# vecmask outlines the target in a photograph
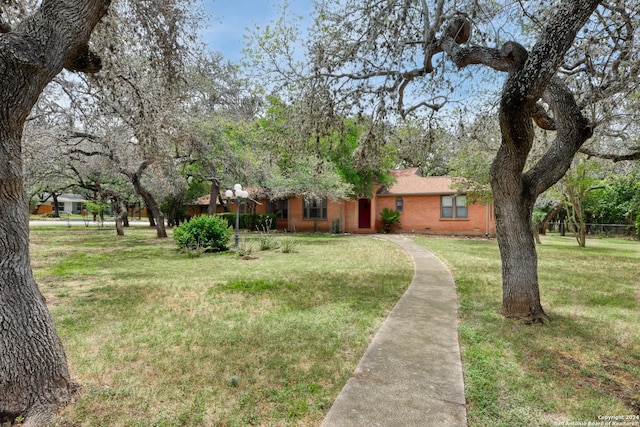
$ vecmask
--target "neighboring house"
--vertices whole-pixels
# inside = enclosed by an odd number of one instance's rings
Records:
[[[333,200],[329,199],[307,200],[301,197],[291,197],[277,201],[256,200],[245,202],[241,206],[240,212],[272,213],[276,214],[277,220],[276,228],[291,231],[317,231],[321,232],[338,231],[353,233],[376,233],[384,228],[380,214],[383,209],[387,208],[399,211],[401,224],[393,229],[393,232],[431,234],[495,235],[495,218],[492,204],[469,203],[468,197],[451,188],[452,182],[451,177],[421,177],[418,168],[389,171],[397,181],[388,187],[378,187],[372,199],[365,198],[356,200]],[[205,196],[197,200],[194,213],[206,213],[209,202],[209,196]],[[229,208],[235,212],[235,200],[231,199]],[[222,207],[217,205],[217,212],[222,211]]]
[[[60,195],[57,197],[58,209],[60,214],[66,214],[70,213],[75,214],[81,214],[87,200],[84,196],[76,194],[66,193]],[[54,212],[53,202],[54,203],[53,197],[46,198],[49,195],[45,195],[46,200],[42,203],[38,202],[35,211],[37,210],[38,214],[44,214]]]

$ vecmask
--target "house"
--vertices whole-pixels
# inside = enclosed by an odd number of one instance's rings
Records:
[[[385,228],[380,214],[384,208],[400,211],[401,224],[393,229],[394,232],[406,233],[468,235],[495,235],[495,220],[493,206],[470,203],[466,195],[457,193],[452,187],[453,180],[449,177],[422,177],[417,168],[390,171],[396,182],[388,187],[379,186],[371,199],[365,198],[354,200],[331,201],[326,199],[305,201],[298,197],[288,198],[288,229],[300,231],[330,231],[337,228],[344,232],[359,233],[375,233]]]
[[[65,193],[57,196],[57,200],[58,210],[60,214],[81,214],[83,208],[86,208],[85,204],[87,200],[84,196],[77,194]],[[40,214],[46,214],[54,211],[54,198],[48,194],[44,194],[42,198],[38,200],[36,207],[32,212]],[[44,200],[46,201],[39,201]]]
[[[271,201],[256,198],[252,201],[242,201],[241,212],[274,213],[277,219],[276,229],[306,232],[322,232],[339,231],[353,233],[376,233],[384,228],[380,214],[385,207],[399,211],[401,224],[393,229],[394,232],[407,233],[464,235],[495,235],[495,219],[493,205],[483,205],[477,202],[471,203],[466,194],[459,194],[452,187],[453,180],[449,177],[422,177],[417,168],[390,171],[397,182],[387,187],[378,186],[372,198],[364,198],[353,200],[310,199],[306,200],[301,197],[290,197],[286,199]],[[195,211],[206,213],[209,202],[209,196],[198,199]],[[230,202],[230,210],[235,211],[233,198]],[[217,212],[223,209],[218,205]]]
[[[385,208],[394,209],[401,212],[399,231],[432,234],[490,235],[495,235],[495,216],[492,204],[483,205],[477,202],[471,202],[466,194],[460,194],[452,188],[453,180],[449,177],[424,177],[420,175],[418,168],[395,170],[391,172],[397,181],[388,188],[379,188],[374,198],[378,215]],[[379,221],[377,228],[381,225]]]

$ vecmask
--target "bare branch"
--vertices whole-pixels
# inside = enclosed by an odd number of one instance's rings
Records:
[[[579,151],[584,154],[590,156],[608,160],[612,160],[613,162],[630,161],[636,161],[640,160],[640,146],[637,151],[625,154],[601,153],[590,149],[586,147],[582,147]]]

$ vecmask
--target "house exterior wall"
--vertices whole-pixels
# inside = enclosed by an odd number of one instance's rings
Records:
[[[370,212],[370,221],[371,226],[366,228],[360,228],[360,217],[359,200],[348,200],[342,201],[343,207],[342,232],[367,234],[376,233],[379,228],[378,228],[376,220],[376,215],[378,215],[376,206],[378,202],[377,197],[369,200],[371,205]]]
[[[335,231],[366,234],[381,232],[384,228],[380,214],[385,207],[396,211],[396,197],[402,197],[403,207],[400,218],[401,224],[393,228],[391,232],[402,233],[477,235],[495,235],[495,219],[492,205],[487,206],[476,203],[467,205],[467,218],[441,218],[441,195],[453,195],[453,193],[433,194],[380,194],[377,190],[370,201],[370,227],[360,228],[360,207],[359,200],[327,200],[327,218],[304,219],[304,200],[301,196],[288,198],[287,218],[276,219],[276,229],[294,232],[330,232]],[[252,208],[253,212],[260,213],[270,212],[270,201],[260,199]],[[202,213],[206,213],[206,206],[198,206]],[[233,201],[229,207],[231,211],[235,212]],[[222,207],[218,205],[218,211],[222,211]]]
[[[381,229],[383,225],[380,219],[380,213],[385,207],[394,210],[396,209],[396,197],[403,197],[403,210],[400,217],[401,224],[395,228],[396,232],[434,234],[453,234],[476,235],[495,234],[495,222],[492,204],[488,206],[477,203],[472,203],[467,206],[468,210],[467,218],[441,218],[441,195],[392,195],[388,196],[378,196],[376,223],[376,228]]]
[[[53,205],[49,204],[44,203],[46,204],[41,204],[36,208],[38,209],[33,209],[31,213],[35,214],[36,213],[40,215],[43,214],[48,214],[53,212]]]
[[[403,197],[403,211],[400,218],[401,224],[393,228],[393,232],[404,233],[467,235],[495,235],[495,222],[492,204],[487,206],[476,203],[469,204],[467,218],[441,218],[441,195],[408,195]],[[303,198],[289,198],[289,218],[288,223],[280,220],[277,228],[290,231],[309,232],[331,232],[334,221],[339,220],[342,232],[371,234],[384,229],[384,225],[381,220],[381,213],[384,208],[396,210],[396,196],[385,196],[377,195],[371,201],[371,228],[359,228],[359,207],[358,200],[327,201],[327,219],[303,219]]]
[[[73,201],[59,201],[58,203],[59,209],[61,214],[67,214],[71,213],[75,214],[79,214],[82,212],[83,202]],[[49,201],[39,205],[36,212],[40,215],[54,212],[53,202]],[[30,213],[35,213],[36,209],[34,208]]]
[[[288,226],[287,231],[314,232],[331,232],[333,226],[338,224],[339,220],[341,227],[343,222],[343,202],[337,201],[327,200],[327,218],[309,219],[304,219],[304,203],[303,198],[289,198],[288,214],[289,216]]]

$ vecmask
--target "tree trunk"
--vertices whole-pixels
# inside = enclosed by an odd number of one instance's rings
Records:
[[[174,227],[179,226],[183,215],[181,211],[182,202],[184,197],[184,191],[181,191],[180,194],[176,195],[172,200],[169,211],[167,217],[168,215],[167,221],[169,226]]]
[[[24,426],[43,426],[58,407],[67,403],[75,389],[69,375],[65,353],[43,298],[39,291],[30,266],[29,243],[28,202],[23,186],[21,147],[22,130],[26,119],[45,86],[64,68],[74,71],[94,72],[99,70],[99,59],[88,51],[88,40],[94,27],[107,10],[109,0],[86,0],[82,2],[55,0],[44,0],[38,10],[11,32],[0,36],[0,147],[0,421],[12,420],[19,415],[26,415]]]
[[[554,219],[558,212],[564,208],[564,203],[559,203],[552,208],[545,216],[541,222],[538,226],[538,231],[540,235],[546,235],[547,228],[550,221]]]
[[[147,209],[147,216],[149,223],[150,227],[156,228],[156,222],[152,211],[148,208]]]
[[[216,212],[217,203],[218,197],[220,193],[219,181],[213,178],[211,182],[210,193],[210,201],[209,205],[207,209],[207,215],[214,215]]]
[[[164,214],[160,210],[159,206],[152,195],[145,189],[141,185],[136,190],[143,199],[144,200],[148,210],[151,211],[154,220],[158,238],[167,238],[167,233],[165,227]]]
[[[116,225],[116,231],[118,236],[124,236],[124,224],[128,216],[126,205],[122,200],[117,200],[116,204],[119,208],[115,221]]]
[[[493,193],[496,219],[496,235],[501,256],[502,266],[503,300],[503,314],[509,318],[521,319],[527,322],[542,322],[549,319],[541,306],[537,270],[537,255],[533,229],[532,213],[537,194],[531,192],[531,188],[522,173],[528,151],[528,138],[533,136],[533,124],[530,119],[517,126],[521,139],[520,144],[514,146],[512,141],[504,142],[498,151],[491,168],[490,176]],[[503,119],[508,115],[500,115]]]
[[[129,219],[128,221],[129,215],[129,211],[125,203],[125,212],[126,210],[123,220],[123,227],[127,228],[128,227],[130,226]]]
[[[60,217],[58,199],[58,194],[54,192],[52,194],[53,211],[53,215],[55,218],[59,218]]]
[[[135,191],[140,195],[145,202],[147,208],[152,214],[155,221],[155,226],[158,238],[164,238],[168,237],[165,227],[164,216],[160,210],[159,206],[151,193],[142,186],[139,175],[136,173],[132,181]]]
[[[549,319],[545,313],[540,301],[539,287],[537,271],[537,255],[531,216],[535,200],[510,197],[503,193],[494,193],[494,198],[496,217],[496,234],[502,262],[503,300],[503,314],[509,318],[521,319],[527,322],[542,322]]]
[[[68,373],[66,356],[43,297],[40,293],[33,277],[29,258],[28,203],[22,185],[20,157],[20,137],[8,136],[4,129],[0,127],[0,139],[4,150],[0,151],[0,196],[0,284],[0,352],[2,356],[0,366],[0,422],[10,421],[19,415],[27,415],[36,424],[47,419],[58,407],[67,403],[75,388]],[[16,162],[12,166],[11,157]]]
[[[124,225],[128,217],[128,212],[127,207],[125,202],[117,191],[110,189],[106,189],[100,192],[103,198],[111,198],[116,211],[115,224],[116,228],[116,232],[118,236],[124,236]]]

